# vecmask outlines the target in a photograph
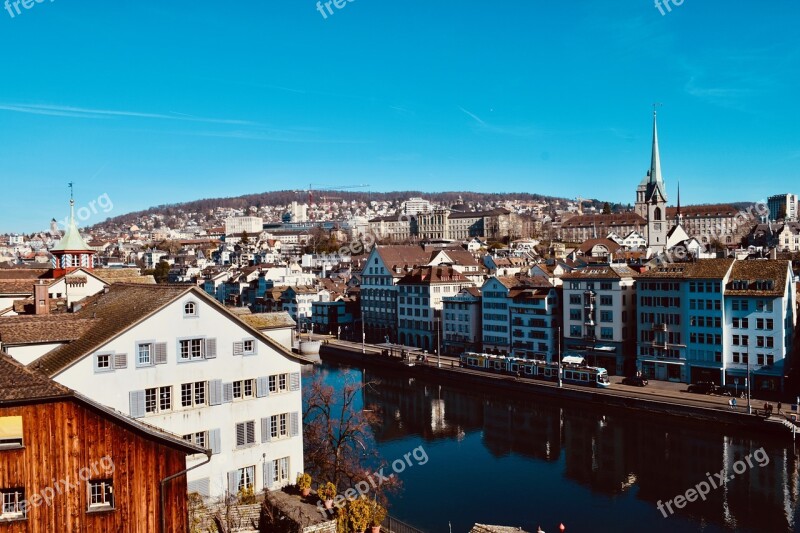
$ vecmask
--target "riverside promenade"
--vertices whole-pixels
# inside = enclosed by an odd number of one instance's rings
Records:
[[[777,405],[773,403],[773,415],[767,418],[763,416],[765,401],[751,400],[752,414],[748,414],[746,399],[737,398],[737,406],[732,410],[729,404],[730,396],[708,395],[687,392],[687,384],[658,381],[652,381],[645,387],[622,385],[620,376],[611,376],[611,386],[606,389],[566,384],[560,387],[554,382],[522,377],[518,379],[511,375],[464,368],[460,368],[458,358],[443,355],[439,360],[435,355],[428,354],[426,363],[414,361],[413,366],[404,364],[398,357],[391,358],[381,354],[385,348],[378,345],[364,344],[362,354],[362,344],[328,337],[314,336],[324,341],[319,355],[323,360],[365,367],[380,368],[401,375],[420,378],[436,383],[466,386],[478,390],[488,390],[517,395],[548,397],[595,406],[603,406],[640,412],[649,416],[666,416],[686,418],[703,423],[716,423],[752,429],[786,438],[793,438],[793,426],[800,435],[800,427],[787,419],[787,415],[798,415],[793,411],[783,410],[782,414],[777,414]]]

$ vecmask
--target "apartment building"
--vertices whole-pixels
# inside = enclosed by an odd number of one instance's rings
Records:
[[[443,298],[457,295],[462,289],[475,285],[452,266],[423,266],[414,269],[398,281],[398,300],[397,304],[398,324],[398,336],[400,344],[419,348],[434,353],[438,352],[443,336],[441,320],[441,312],[443,308]]]
[[[512,277],[491,277],[481,286],[482,326],[483,331],[482,338],[483,346],[485,352],[507,355],[511,353],[510,304],[509,296],[511,289],[517,285],[517,280]]]
[[[563,318],[564,350],[585,356],[590,364],[606,368],[610,375],[631,373],[635,370],[636,302],[636,272],[626,265],[613,264],[588,267],[563,274]]]
[[[695,262],[665,265],[640,275],[637,284],[639,298],[638,321],[638,368],[648,378],[684,382],[711,381],[721,385],[744,385],[749,370],[754,390],[770,393],[782,391],[787,360],[790,355],[796,321],[796,293],[790,263],[786,261],[768,260],[740,261],[729,259],[714,259]]]
[[[457,355],[469,351],[477,352],[482,351],[482,321],[481,290],[477,287],[463,288],[457,295],[442,297],[442,304],[443,310],[442,314],[444,338],[443,343],[443,352],[450,355]]]
[[[549,361],[556,361],[559,340],[558,336],[561,323],[559,291],[545,278],[527,278],[520,281],[509,293],[510,326],[512,339],[512,351],[515,356],[525,358],[537,359]]]

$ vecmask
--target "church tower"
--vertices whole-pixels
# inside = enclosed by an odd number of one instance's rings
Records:
[[[75,222],[74,209],[74,199],[70,198],[70,215],[69,222],[61,239],[50,251],[53,257],[53,278],[59,278],[78,268],[83,268],[89,270],[93,269],[94,265],[94,256],[96,251],[88,246],[81,235]]]
[[[661,172],[660,156],[657,127],[657,114],[654,109],[653,118],[653,132],[651,162],[650,170],[637,188],[637,194],[635,208],[635,212],[644,218],[647,224],[645,237],[649,248],[655,253],[664,252],[667,240],[668,223],[666,219],[666,206],[667,198]]]

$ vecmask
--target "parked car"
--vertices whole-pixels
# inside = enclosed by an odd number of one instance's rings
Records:
[[[692,393],[707,394],[711,394],[717,391],[717,385],[712,382],[697,382],[688,386],[688,392]]]
[[[649,382],[646,378],[639,376],[629,376],[631,377],[626,377],[622,380],[622,384],[625,385],[638,386],[642,387],[647,386]]]

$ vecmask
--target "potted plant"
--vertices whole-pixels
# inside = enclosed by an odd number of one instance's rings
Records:
[[[310,494],[312,482],[312,479],[310,475],[306,473],[299,473],[297,477],[296,485],[301,492],[303,497],[306,497]]]
[[[387,511],[383,506],[376,501],[371,502],[371,533],[380,533],[381,525],[386,517]]]
[[[353,530],[357,533],[363,533],[371,523],[371,510],[369,501],[362,497],[348,503],[348,518]]]
[[[330,482],[326,482],[326,483],[320,486],[317,491],[319,497],[325,504],[325,508],[329,510],[333,508],[333,502],[337,492],[334,484]]]

